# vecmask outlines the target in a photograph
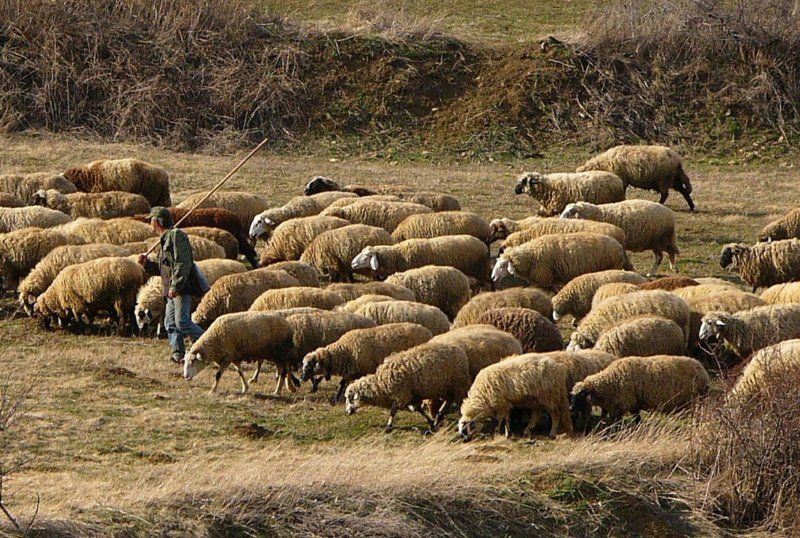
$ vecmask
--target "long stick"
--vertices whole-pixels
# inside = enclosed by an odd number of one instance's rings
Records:
[[[199,207],[209,198],[252,157],[269,141],[269,136],[260,143],[243,159],[220,181],[196,204],[180,219],[173,225],[177,228],[193,211]],[[144,255],[149,255],[160,243],[156,242]]]

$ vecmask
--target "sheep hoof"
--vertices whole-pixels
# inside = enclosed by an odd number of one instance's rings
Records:
[[[391,426],[386,426],[384,429],[384,433],[391,433],[393,431],[393,427]]]
[[[435,432],[430,429],[427,429],[423,431],[422,434],[424,437],[432,436],[434,433]]]

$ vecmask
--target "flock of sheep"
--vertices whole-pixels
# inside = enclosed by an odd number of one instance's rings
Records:
[[[333,403],[344,399],[348,415],[366,404],[390,409],[389,429],[398,410],[418,411],[433,430],[460,404],[459,432],[466,437],[499,427],[510,433],[512,409],[530,411],[526,434],[549,422],[550,436],[590,428],[592,406],[600,407],[604,421],[647,410],[668,412],[685,407],[709,389],[708,369],[751,361],[730,397],[755,394],[768,380],[764,368],[800,362],[800,312],[800,220],[800,209],[765,227],[756,245],[734,244],[723,247],[720,264],[737,270],[753,294],[721,279],[676,276],[646,278],[633,270],[628,252],[652,251],[656,260],[647,277],[655,274],[666,252],[672,269],[678,252],[675,214],[663,204],[671,189],[681,193],[693,212],[692,187],[679,155],[663,146],[619,146],[589,160],[574,173],[521,175],[514,191],[538,200],[540,214],[520,220],[485,218],[462,210],[458,200],[446,194],[411,192],[388,194],[376,188],[340,184],[320,176],[306,184],[304,193],[275,208],[260,196],[232,191],[215,193],[181,225],[190,238],[196,260],[212,287],[197,303],[192,319],[207,330],[184,357],[184,378],[191,379],[209,365],[216,369],[212,392],[229,365],[240,375],[243,393],[258,379],[264,360],[275,365],[276,392],[297,390],[305,380],[315,392],[322,381],[341,378]],[[119,332],[160,333],[165,307],[158,276],[148,279],[135,258],[158,242],[145,218],[152,205],[168,206],[176,221],[201,199],[202,192],[172,207],[168,174],[161,168],[134,159],[101,160],[58,174],[19,174],[0,176],[0,272],[4,289],[17,291],[20,308],[43,324],[81,332],[101,319],[115,321]],[[662,203],[625,198],[628,186],[660,192]],[[557,321],[570,318],[575,329],[565,343]],[[248,380],[241,365],[255,362],[255,372]],[[491,246],[499,240],[499,254],[493,258]]]

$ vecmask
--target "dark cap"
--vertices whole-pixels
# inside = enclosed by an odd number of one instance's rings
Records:
[[[167,208],[162,206],[155,206],[152,207],[149,215],[149,219],[158,219],[163,227],[167,228],[172,226],[173,223],[171,214]]]

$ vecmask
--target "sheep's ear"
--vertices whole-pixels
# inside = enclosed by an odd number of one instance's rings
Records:
[[[370,259],[370,267],[373,271],[377,271],[379,267],[379,264],[376,253],[372,253]]]
[[[721,327],[727,325],[721,320],[716,320],[715,323],[716,325]]]
[[[508,261],[507,264],[507,270],[510,275],[515,275],[516,273],[516,271],[512,263],[513,262]]]

